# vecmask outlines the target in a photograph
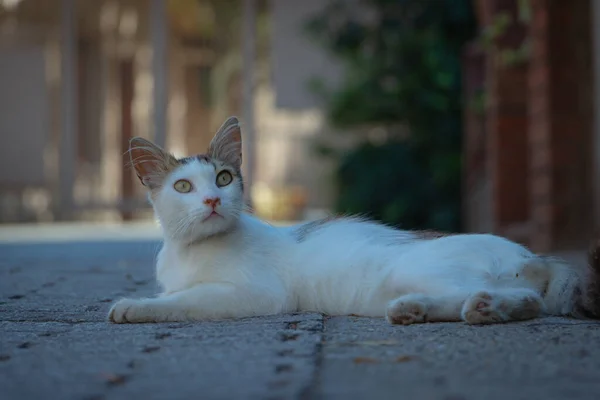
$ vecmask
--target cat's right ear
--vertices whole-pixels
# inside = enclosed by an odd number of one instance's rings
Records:
[[[139,179],[143,185],[153,189],[159,187],[166,175],[178,165],[177,160],[170,154],[158,146],[148,140],[138,137],[133,137],[130,142],[129,151],[131,163],[134,168]]]
[[[217,132],[209,145],[208,154],[211,157],[227,163],[237,169],[241,169],[242,159],[242,141],[240,125],[237,117],[229,117],[222,125]]]

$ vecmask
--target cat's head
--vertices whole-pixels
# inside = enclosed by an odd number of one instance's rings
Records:
[[[244,209],[243,186],[241,171],[242,156],[241,151],[241,132],[238,119],[231,116],[220,128],[212,140],[206,154],[178,159],[150,141],[142,138],[133,138],[130,143],[130,156],[137,175],[143,185],[147,187],[150,201],[166,235],[171,238],[189,243],[194,241],[225,232],[234,227]]]

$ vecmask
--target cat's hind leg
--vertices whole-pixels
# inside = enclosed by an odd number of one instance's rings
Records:
[[[458,293],[454,294],[438,295],[434,296],[415,293],[402,296],[391,301],[388,305],[386,311],[386,319],[392,324],[401,324],[406,325],[415,323],[436,322],[456,322],[461,321],[461,311],[468,294],[462,294]]]
[[[544,311],[544,302],[538,293],[533,290],[524,288],[504,288],[477,292],[469,297],[464,303],[461,313],[462,319],[469,324],[488,324],[531,319],[539,316]]]

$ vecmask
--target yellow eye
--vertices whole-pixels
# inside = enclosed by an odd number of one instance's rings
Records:
[[[188,181],[182,179],[175,182],[174,187],[175,190],[181,193],[186,193],[190,192],[192,188],[192,184]]]
[[[232,174],[228,171],[225,171],[225,170],[220,172],[217,176],[216,181],[216,185],[219,187],[223,187],[228,185],[232,182],[233,178]]]

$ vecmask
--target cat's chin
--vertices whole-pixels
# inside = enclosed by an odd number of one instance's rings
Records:
[[[214,215],[210,213],[210,215],[199,221],[190,227],[187,232],[185,232],[175,235],[170,235],[171,239],[187,244],[191,244],[205,240],[213,237],[225,235],[234,230],[238,220],[231,220],[219,214]]]

